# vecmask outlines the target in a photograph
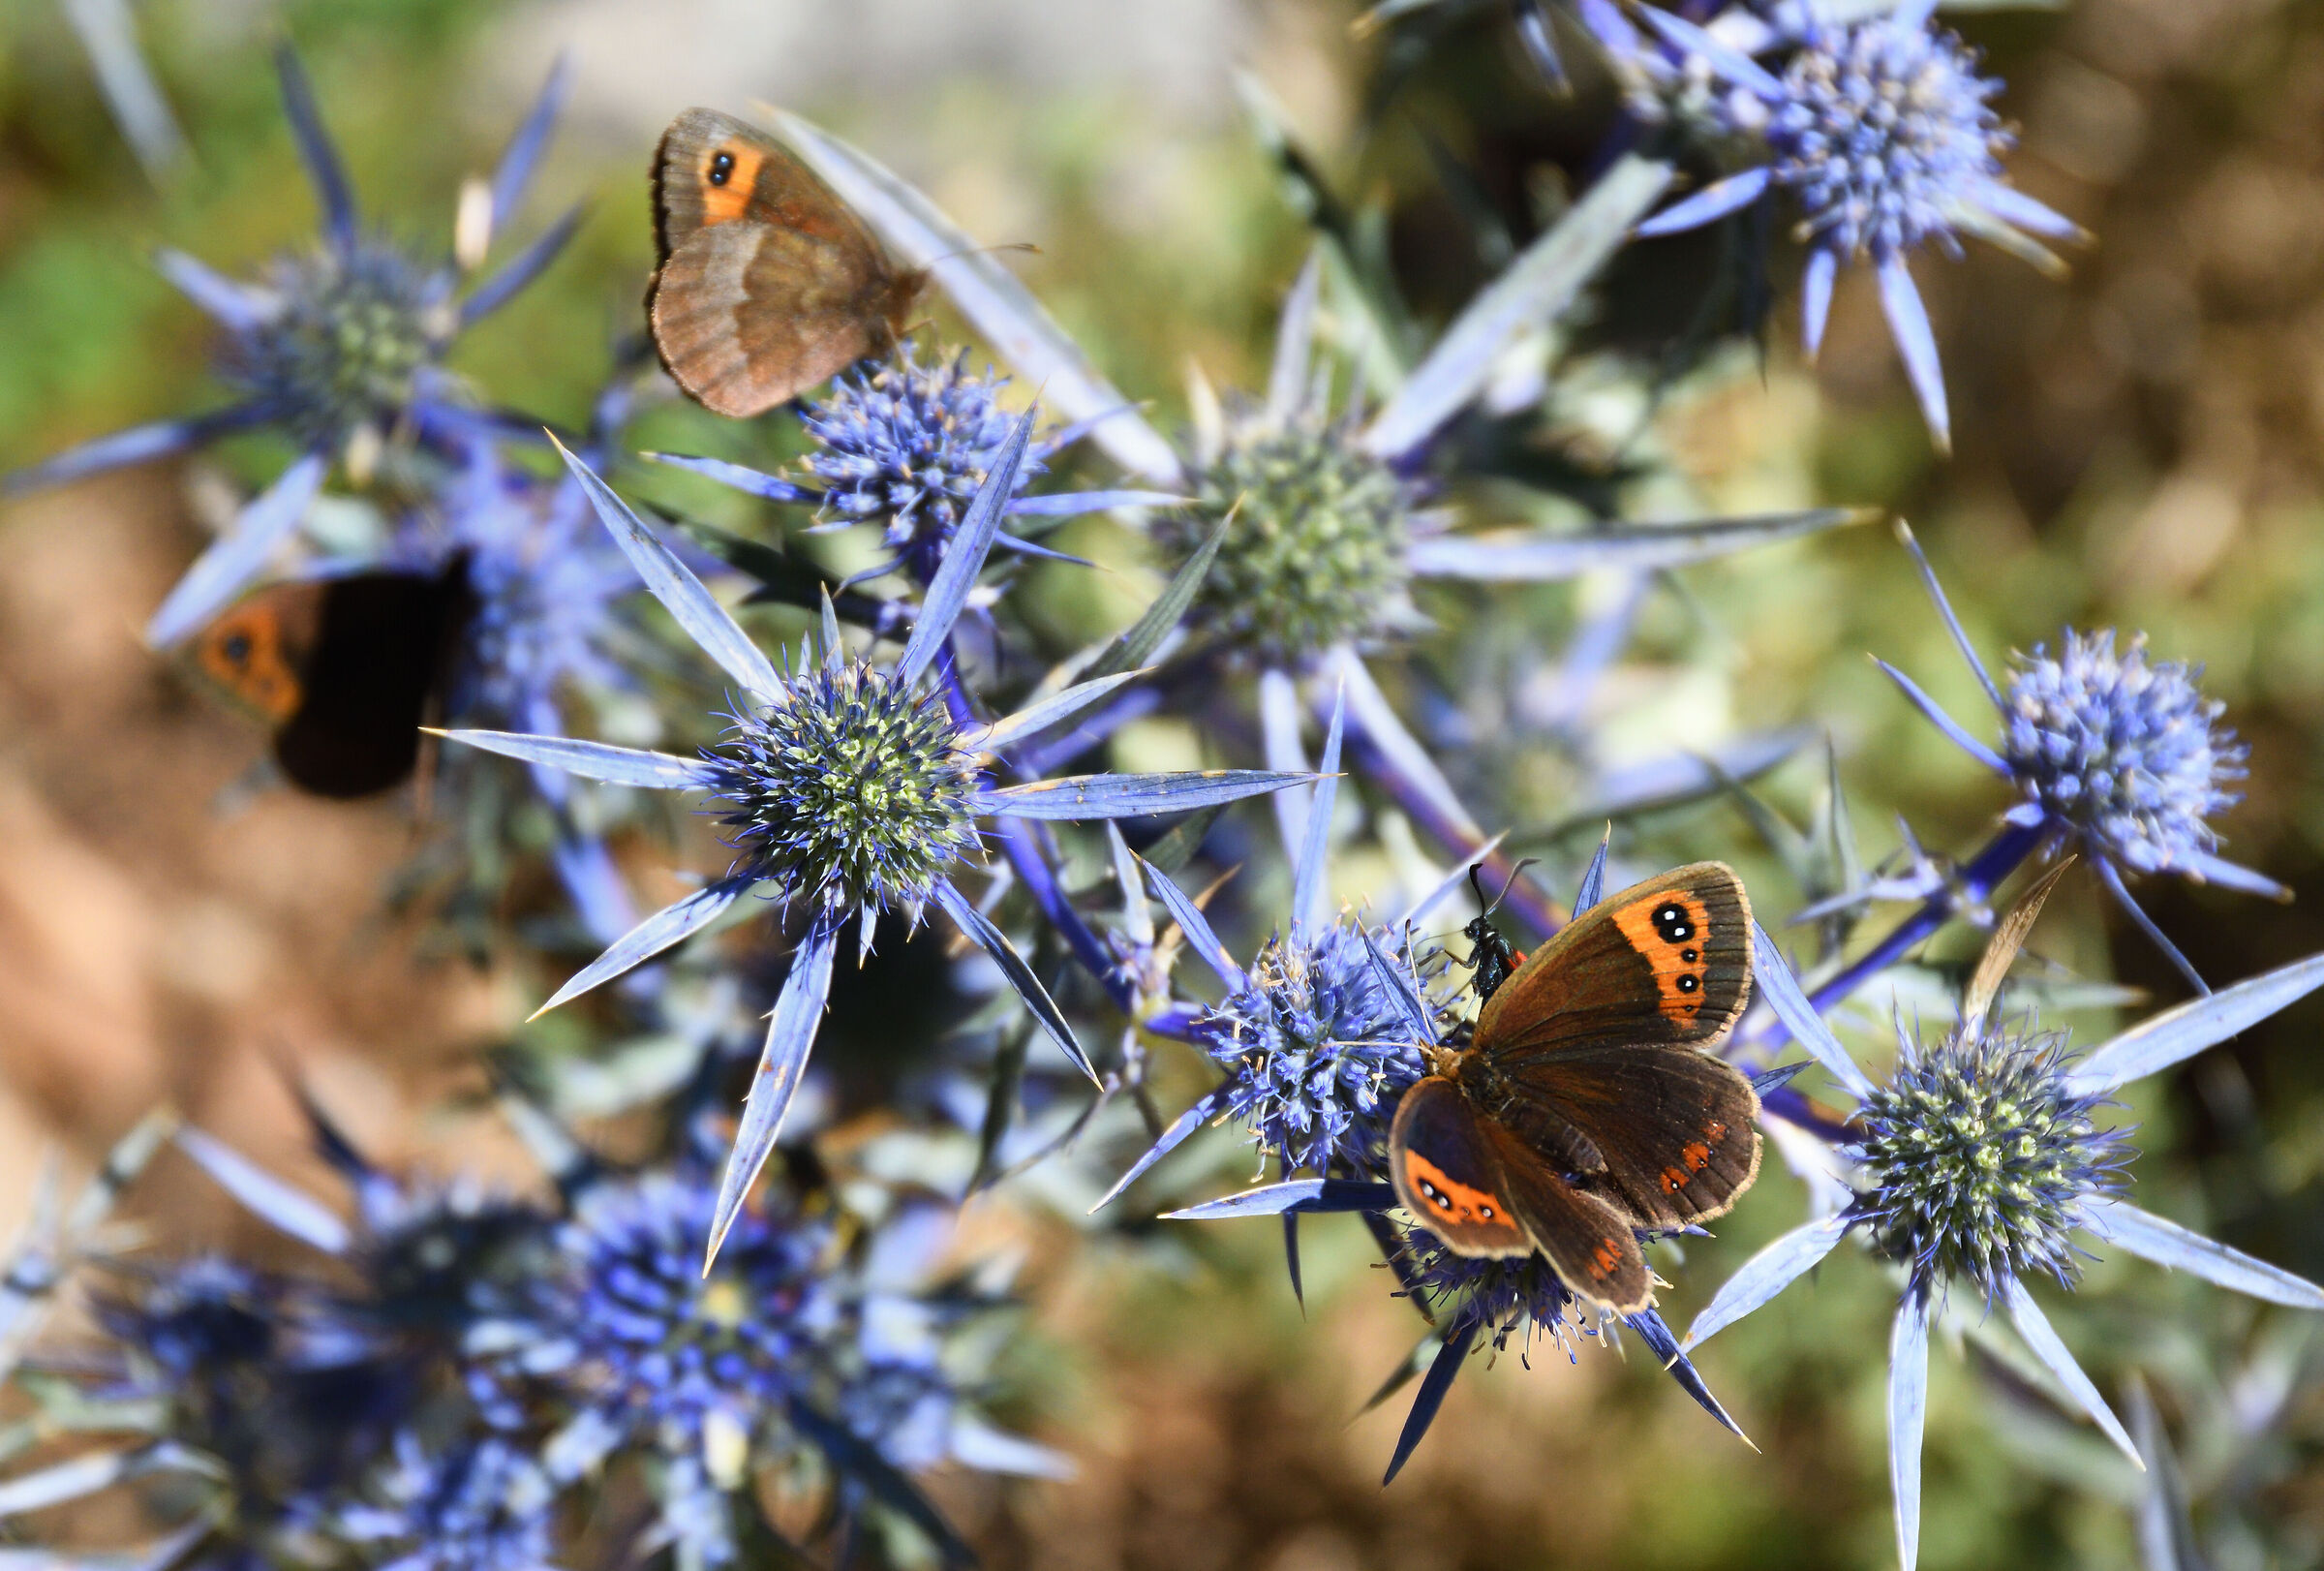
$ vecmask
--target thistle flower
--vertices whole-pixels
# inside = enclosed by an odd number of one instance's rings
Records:
[[[1898,1542],[1906,1571],[1915,1563],[1919,1519],[1919,1466],[1931,1321],[1947,1309],[1949,1287],[1966,1282],[1984,1305],[2003,1304],[2023,1340],[2075,1402],[2135,1463],[2132,1440],[2030,1294],[2027,1278],[2043,1274],[2071,1289],[2083,1236],[2269,1302],[2324,1311],[2324,1289],[2123,1201],[2119,1172],[2134,1153],[2114,1131],[2099,1126],[2094,1114],[2125,1083],[2166,1069],[2267,1018],[2324,984],[2324,954],[2299,962],[2150,1018],[2077,1060],[2062,1035],[1992,1016],[1996,995],[2061,869],[2051,872],[2003,922],[1969,985],[1958,1025],[1934,1045],[1899,1032],[1899,1066],[1887,1083],[1873,1082],[1829,1032],[1763,931],[1758,935],[1757,970],[1763,992],[1801,1045],[1859,1102],[1854,1141],[1840,1148],[1855,1198],[1837,1212],[1792,1230],[1747,1262],[1700,1312],[1681,1345],[1689,1349],[1762,1306],[1816,1266],[1849,1232],[1860,1232],[1904,1274],[1904,1291],[1892,1340],[1888,1403]]]
[[[540,1466],[516,1446],[495,1436],[464,1441],[433,1455],[408,1431],[398,1435],[391,1463],[373,1474],[373,1499],[343,1507],[333,1514],[333,1532],[360,1548],[380,1571],[544,1571],[550,1564],[554,1487]]]
[[[528,1392],[555,1417],[543,1463],[559,1489],[579,1483],[623,1458],[641,1463],[665,1531],[687,1556],[707,1564],[728,1564],[738,1556],[737,1514],[756,1510],[751,1481],[812,1456],[851,1486],[888,1496],[905,1474],[953,1460],[975,1467],[1054,1472],[1060,1463],[1042,1449],[992,1431],[976,1418],[939,1358],[944,1345],[933,1309],[844,1248],[833,1216],[812,1217],[777,1198],[743,1212],[707,1275],[700,1265],[718,1217],[719,1192],[709,1167],[685,1158],[671,1167],[596,1184],[582,1193],[563,1233],[560,1264],[537,1281],[532,1304],[482,1338],[495,1379],[510,1392]],[[869,1246],[873,1257],[912,1231],[893,1228]],[[934,1520],[915,1494],[910,1509],[926,1527]]]
[[[295,55],[285,46],[276,55],[285,107],[322,210],[322,242],[312,251],[279,259],[260,282],[239,283],[178,252],[163,252],[159,265],[225,332],[218,367],[238,400],[211,414],[149,424],[92,441],[6,479],[5,491],[17,493],[187,450],[232,432],[267,425],[285,431],[304,451],[188,570],[147,625],[145,635],[154,646],[173,645],[206,622],[247,584],[301,521],[336,457],[361,476],[389,436],[408,429],[428,440],[495,429],[495,417],[465,410],[441,361],[458,335],[505,304],[552,261],[577,225],[578,210],[566,214],[513,259],[463,295],[458,293],[462,267],[480,261],[489,237],[514,219],[567,88],[566,70],[556,69],[496,169],[481,228],[466,224],[462,259],[426,259],[363,231],[345,173]]]
[[[1094,1070],[1055,1004],[1006,938],[957,888],[952,869],[973,846],[979,816],[1097,820],[1192,809],[1279,788],[1299,776],[1262,771],[1078,777],[999,787],[984,784],[982,758],[1116,691],[1129,674],[1086,681],[993,725],[976,725],[947,654],[951,631],[993,544],[1035,418],[1027,412],[987,479],[929,589],[906,646],[892,668],[851,661],[826,601],[820,671],[806,667],[786,679],[651,530],[578,459],[566,458],[608,529],[672,615],[740,687],[727,739],[696,759],[555,737],[462,729],[452,738],[530,762],[624,785],[711,792],[729,829],[738,859],[725,877],[649,917],[559,990],[544,1010],[619,975],[710,924],[748,891],[762,884],[805,910],[807,929],[774,1012],[709,1246],[713,1253],[768,1155],[813,1040],[842,926],[858,923],[866,948],[881,909],[919,912],[933,902],[986,949],[1057,1044],[1094,1079]]]
[[[1975,739],[1899,669],[1878,662],[1910,700],[1958,747],[2014,786],[2023,799],[2003,816],[2009,828],[1972,871],[1974,886],[1987,892],[2029,853],[2071,849],[2090,859],[2112,897],[2200,991],[2203,979],[2130,896],[2123,875],[2166,873],[2277,899],[2290,898],[2283,885],[2216,855],[2219,837],[2208,820],[2240,799],[2228,786],[2243,778],[2246,750],[2218,721],[2225,706],[2201,694],[2199,666],[2148,661],[2143,634],[2120,649],[2112,631],[2087,634],[2065,630],[2056,656],[2038,644],[2031,656],[2013,655],[2006,687],[1998,684],[1979,659],[1910,529],[1898,527],[1945,625],[1997,712],[2001,729],[1999,752]]]
[[[560,702],[572,693],[618,693],[633,685],[608,650],[621,623],[615,606],[637,591],[636,574],[597,526],[581,488],[571,483],[544,484],[507,466],[493,442],[472,441],[460,470],[445,491],[442,533],[422,547],[433,558],[462,557],[474,609],[468,624],[447,712],[459,721],[511,724],[532,730],[559,730]]]
[[[1224,1111],[1246,1127],[1263,1155],[1277,1156],[1286,1172],[1383,1171],[1388,1125],[1402,1091],[1428,1072],[1388,982],[1370,961],[1371,950],[1392,951],[1394,935],[1345,916],[1313,935],[1273,938],[1262,948],[1240,985],[1196,1020],[1194,1029],[1212,1058],[1231,1076]],[[1418,966],[1407,981],[1418,983]]]
[[[820,487],[717,459],[655,453],[643,455],[771,500],[814,506],[823,530],[878,522],[888,561],[856,576],[860,580],[902,570],[923,585],[932,581],[973,499],[1006,449],[1017,419],[997,403],[1008,378],[969,374],[967,350],[924,365],[907,338],[884,364],[837,378],[827,398],[803,406],[801,425],[814,445],[800,466]],[[1179,500],[1171,494],[1131,489],[1026,495],[1050,458],[1076,443],[1106,416],[1046,433],[1027,447],[1004,510],[1008,516],[1058,518],[1118,507],[1168,505]],[[1005,532],[995,536],[999,547],[1039,556],[1056,554]]]
[[[1909,265],[1910,255],[1928,244],[1958,257],[1960,234],[1975,235],[2055,273],[2064,265],[2028,233],[2065,241],[2081,234],[2070,221],[2006,184],[2001,159],[2015,141],[1989,103],[2002,83],[1978,74],[1976,56],[1954,35],[1931,26],[1935,0],[1908,0],[1888,15],[1841,25],[1807,16],[1780,77],[1703,28],[1652,7],[1639,13],[1675,52],[1705,64],[1730,91],[1716,100],[1729,130],[1762,144],[1765,162],[1714,183],[1637,227],[1639,235],[1667,234],[1697,227],[1749,205],[1778,186],[1790,193],[1800,211],[1799,234],[1810,247],[1804,289],[1803,338],[1811,358],[1819,346],[1840,263],[1870,261],[1878,273],[1883,311],[1937,446],[1949,448],[1949,418],[1936,343]]]
[[[1408,549],[1415,535],[1434,521],[1416,518],[1417,488],[1360,445],[1360,423],[1320,407],[1304,396],[1290,408],[1234,406],[1214,431],[1198,437],[1194,457],[1196,502],[1158,518],[1156,535],[1173,567],[1195,555],[1214,529],[1221,531],[1220,544],[1193,609],[1194,625],[1269,663],[1298,668],[1340,644],[1370,645],[1417,631],[1424,625],[1410,600]]]

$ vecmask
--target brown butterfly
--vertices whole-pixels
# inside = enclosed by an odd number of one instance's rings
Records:
[[[646,301],[652,334],[666,369],[688,394],[717,413],[746,418],[780,405],[868,355],[882,354],[903,335],[927,274],[898,270],[853,212],[799,160],[763,132],[718,111],[696,108],[678,116],[661,138],[653,173],[659,263]]]
[[[1390,1167],[1400,1203],[1452,1251],[1463,1256],[1522,1258],[1539,1249],[1568,1287],[1586,1300],[1628,1314],[1651,1303],[1653,1279],[1635,1235],[1637,1229],[1677,1229],[1726,1213],[1755,1179],[1760,1158],[1757,1093],[1741,1071],[1702,1051],[1728,1035],[1749,1001],[1753,930],[1747,895],[1732,870],[1716,862],[1683,867],[1606,898],[1532,953],[1489,992],[1469,1046],[1440,1059],[1437,1072],[1405,1092],[1391,1129]],[[1511,957],[1486,920],[1472,924],[1488,978]]]
[[[273,727],[273,756],[289,782],[309,793],[335,798],[359,797],[396,786],[412,774],[419,755],[420,731],[450,674],[454,650],[474,607],[463,560],[437,576],[373,572],[262,590],[225,611],[195,639],[190,652],[195,671]]]

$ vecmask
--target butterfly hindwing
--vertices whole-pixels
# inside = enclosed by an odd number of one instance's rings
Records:
[[[1571,1184],[1501,1124],[1488,1124],[1488,1137],[1498,1149],[1503,1190],[1533,1245],[1545,1256],[1560,1281],[1578,1296],[1619,1313],[1635,1312],[1651,1303],[1653,1282],[1630,1217],[1596,1190]]]
[[[1570,1049],[1504,1071],[1514,1104],[1505,1116],[1514,1128],[1532,1136],[1538,1124],[1555,1131],[1579,1130],[1594,1159],[1586,1170],[1592,1187],[1631,1215],[1640,1227],[1674,1229],[1724,1215],[1756,1178],[1760,1156],[1758,1097],[1747,1077],[1730,1064],[1689,1047],[1623,1046]],[[1575,1142],[1568,1133],[1562,1141],[1542,1142],[1551,1150]]]
[[[1391,1130],[1390,1167],[1399,1202],[1457,1255],[1487,1258],[1524,1257],[1535,1248],[1508,1200],[1497,1143],[1465,1095],[1450,1080],[1432,1076],[1415,1083],[1401,1097]]]
[[[1727,1036],[1748,1001],[1751,977],[1751,919],[1748,899],[1735,874],[1721,863],[1697,863],[1644,881],[1601,902],[1540,947],[1492,994],[1480,1014],[1473,1044],[1506,1070],[1535,1056],[1576,1047],[1665,1044],[1708,1048]]]

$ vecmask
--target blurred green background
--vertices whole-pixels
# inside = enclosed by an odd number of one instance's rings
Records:
[[[12,0],[0,17],[0,471],[131,421],[206,407],[205,323],[150,266],[162,243],[237,271],[312,233],[313,208],[277,104],[269,48],[296,40],[373,224],[431,246],[447,238],[460,178],[486,168],[555,53],[570,49],[580,84],[531,220],[588,199],[581,238],[540,284],[461,347],[454,364],[502,403],[577,422],[652,265],[645,168],[658,126],[687,104],[783,103],[835,126],[920,183],[978,235],[1039,244],[1024,277],[1119,385],[1176,426],[1189,359],[1228,386],[1262,379],[1276,302],[1307,243],[1240,111],[1235,73],[1262,80],[1345,195],[1381,205],[1408,291],[1441,317],[1486,275],[1454,234],[1430,144],[1474,169],[1519,241],[1605,114],[1602,84],[1561,104],[1532,82],[1500,6],[1446,6],[1442,30],[1359,39],[1330,0],[879,0],[847,11],[800,3],[154,0],[135,13],[193,157],[159,190],[128,153],[56,4]],[[2226,852],[2301,891],[2289,909],[2157,881],[2141,898],[2209,977],[2230,981],[2324,947],[2324,5],[2227,0],[2083,0],[2064,12],[1971,13],[1958,22],[2008,81],[2017,181],[2096,236],[2062,286],[1994,254],[1921,265],[1953,393],[1956,455],[1932,455],[1862,278],[1844,283],[1821,366],[1798,363],[1788,258],[1765,354],[1736,343],[1675,386],[1645,440],[1684,477],[1639,498],[1642,512],[1872,503],[1912,521],[1989,661],[2075,626],[2145,630],[2156,656],[2199,661],[2253,756]],[[1471,1371],[1397,1485],[1377,1487],[1401,1406],[1350,1420],[1413,1335],[1353,1222],[1311,1227],[1307,1313],[1289,1298],[1270,1227],[1072,1241],[1053,1222],[1038,1257],[1040,1427],[1084,1464],[1079,1483],[948,1493],[994,1565],[1162,1567],[1871,1566],[1892,1563],[1880,1392],[1890,1287],[1848,1251],[1700,1361],[1760,1452],[1719,1432],[1648,1364],[1541,1348]],[[513,1163],[484,1121],[440,1110],[520,1002],[505,970],[421,965],[375,902],[409,835],[393,812],[272,799],[223,820],[208,806],[259,744],[138,649],[132,630],[196,547],[206,464],[133,472],[0,512],[0,1213],[20,1216],[44,1141],[95,1151],[162,1091],[290,1166],[296,1136],[263,1061],[287,1041],[382,1150],[438,1165]],[[2003,805],[2001,789],[1912,714],[1862,657],[1879,651],[1980,729],[1979,696],[1888,533],[1874,527],[1698,570],[1652,601],[1599,719],[1638,756],[1800,720],[1831,733],[1867,856],[1893,850],[1900,813],[1931,847],[1968,851]],[[2324,1557],[2324,1350],[2291,1315],[2114,1261],[2054,1312],[2107,1389],[2141,1367],[2183,1442],[2222,1563],[2294,1566]],[[2140,1202],[2312,1278],[2324,1277],[2324,1087],[2313,1001],[2134,1096]],[[1930,1424],[1925,1566],[2113,1566],[2131,1562],[2128,1469],[1980,1351],[1940,1356]],[[1702,258],[1646,248],[1624,262],[1598,342],[1564,368],[1578,429],[1622,429],[1623,311],[1692,310]],[[1455,693],[1501,648],[1556,647],[1593,594],[1590,584],[1483,595],[1414,658]],[[2051,959],[2177,999],[2175,978],[2086,884],[2071,881],[2036,944]],[[1650,821],[1633,852],[1728,856],[1774,913],[1797,901],[1739,814],[1715,802]],[[1797,1183],[1771,1172],[1665,1299],[1680,1324],[1738,1262],[1800,1215]],[[1073,537],[1123,573],[1042,578],[1042,611],[1068,642],[1136,604],[1137,554],[1096,523]],[[1497,758],[1499,807],[1534,828],[1561,814],[1556,763]],[[739,443],[693,411],[665,409],[643,447]],[[1764,785],[1796,818],[1813,807],[1823,765],[1804,755]],[[257,447],[217,455],[227,475],[269,473]],[[1506,498],[1462,496],[1479,523],[1518,517]],[[215,1230],[221,1217],[174,1194],[152,1203]],[[1240,1176],[1222,1139],[1208,1176]]]

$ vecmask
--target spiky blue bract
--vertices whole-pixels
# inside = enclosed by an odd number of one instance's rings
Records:
[[[1854,1209],[1884,1249],[1909,1269],[1913,1293],[1931,1294],[1954,1279],[1974,1283],[1988,1303],[1998,1302],[2009,1280],[2041,1272],[2070,1287],[2079,1272],[2071,1237],[2085,1202],[2110,1197],[2131,1151],[2092,1118],[2102,1097],[2073,1091],[2066,1074],[2064,1035],[2021,1024],[1949,1034],[1931,1045],[1902,1035],[1896,1074],[1864,1101],[1855,1152],[1871,1183]]]
[[[2094,850],[2134,873],[2196,871],[2219,841],[2208,819],[2241,799],[2227,785],[2244,778],[2247,750],[2218,720],[2225,707],[2199,690],[2200,667],[2148,660],[2143,636],[2119,649],[2113,631],[2087,634],[2066,630],[2054,656],[2045,645],[2013,660],[2002,705],[2002,752],[2028,802],[2011,816],[2019,822],[2049,821],[2069,829]]]
[[[1375,967],[1364,932],[1356,918],[1341,918],[1307,941],[1277,937],[1261,949],[1239,985],[1199,1018],[1195,1029],[1213,1060],[1231,1076],[1224,1111],[1244,1124],[1259,1147],[1293,1170],[1324,1171],[1335,1164],[1372,1177],[1384,1173],[1387,1132],[1398,1096],[1429,1069],[1396,993]],[[1375,939],[1378,950],[1411,973],[1412,992],[1424,995],[1420,975],[1437,957],[1411,957],[1392,934]]]
[[[1193,556],[1231,510],[1233,514],[1191,612],[1195,624],[1269,663],[1298,665],[1342,642],[1374,643],[1416,625],[1406,550],[1415,531],[1412,488],[1384,461],[1363,450],[1352,423],[1312,410],[1275,418],[1248,410],[1234,418],[1219,448],[1195,477],[1195,506],[1161,515],[1157,536],[1174,566]]]
[[[928,899],[936,880],[977,843],[971,808],[975,767],[936,688],[902,682],[888,671],[853,661],[792,674],[788,700],[771,705],[738,704],[726,735],[703,755],[716,809],[738,858],[737,875],[777,884],[785,898],[819,897],[849,906],[916,905]]]

